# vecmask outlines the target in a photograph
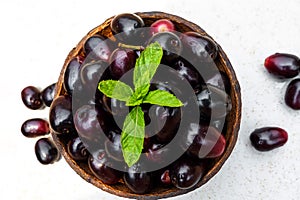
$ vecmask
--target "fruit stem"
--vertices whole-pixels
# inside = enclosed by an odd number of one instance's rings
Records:
[[[142,50],[145,48],[142,46],[128,45],[129,44],[118,43],[118,47],[131,49],[138,50]]]

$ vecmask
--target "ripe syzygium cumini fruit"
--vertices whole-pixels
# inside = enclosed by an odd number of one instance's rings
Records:
[[[127,72],[134,67],[136,60],[137,55],[136,54],[133,50],[125,49],[115,49],[109,59],[109,63],[110,63],[109,67],[111,74],[114,78],[119,79]]]
[[[38,160],[41,164],[51,164],[60,159],[60,154],[58,151],[58,150],[51,140],[47,138],[42,138],[38,140],[35,145],[35,153]]]
[[[123,173],[122,172],[115,169],[113,165],[113,163],[109,158],[107,154],[104,149],[100,149],[92,155],[91,154],[88,160],[88,163],[91,170],[97,178],[99,178],[103,183],[108,184],[113,184],[117,183],[120,179]]]
[[[115,16],[112,20],[110,24],[110,27],[113,33],[117,35],[114,36],[120,41],[131,45],[141,45],[145,40],[145,34],[148,34],[143,30],[145,29],[140,29],[145,26],[143,19],[137,15],[135,14],[127,13],[123,13],[125,14],[120,14]]]
[[[157,198],[167,197],[169,190],[171,195],[182,194],[203,183],[202,177],[217,163],[223,163],[230,154],[223,154],[227,146],[229,151],[233,149],[231,138],[228,134],[236,134],[236,131],[228,133],[227,124],[232,125],[231,119],[237,119],[231,113],[231,98],[238,86],[231,88],[231,82],[225,83],[226,77],[230,81],[228,68],[232,67],[222,50],[212,39],[199,29],[177,21],[170,17],[144,17],[141,13],[133,14],[126,13],[114,16],[103,25],[90,32],[68,56],[63,72],[59,81],[56,97],[50,107],[50,122],[55,141],[67,148],[66,157],[74,169],[86,179],[99,187],[121,196],[134,197],[138,195],[153,195],[152,191],[157,191]],[[224,129],[222,125],[216,129],[212,127],[212,139],[205,136],[210,135],[209,131],[199,128],[193,134],[189,134],[189,126],[194,123],[199,125],[201,117],[206,117],[206,127],[210,119],[224,121]],[[173,189],[160,190],[161,185],[155,185],[156,180]],[[210,68],[213,63],[223,71],[223,75],[217,75],[218,68]],[[206,156],[202,156],[200,148],[210,148]],[[200,69],[210,70],[209,77],[204,77]],[[185,57],[185,52],[190,52],[191,59],[197,62],[190,62],[189,57]],[[138,148],[130,153],[125,149]],[[216,110],[215,115],[211,115],[211,110]],[[210,80],[209,86],[204,80]],[[134,123],[125,120],[130,118]],[[207,94],[201,96],[201,91]],[[139,134],[131,136],[133,132]]]
[[[158,20],[157,20],[153,23],[152,23],[150,27],[151,33],[152,35],[159,32],[171,32],[175,30],[174,24],[169,20],[167,19],[160,19]]]
[[[46,106],[50,107],[51,104],[54,98],[55,92],[55,87],[56,83],[54,83],[48,86],[43,90],[42,89],[41,96],[41,97]]]
[[[21,97],[24,104],[27,108],[34,110],[39,109],[43,107],[43,100],[42,102],[40,91],[36,87],[32,86],[27,86],[29,87],[25,87],[21,92]]]
[[[226,145],[226,141],[224,137],[218,130],[213,127],[203,126],[195,124],[190,124],[190,125],[187,130],[182,141],[181,142],[181,146],[185,149],[187,148],[188,153],[201,159],[202,158],[214,158],[218,157],[222,155],[225,149]]]
[[[77,56],[76,58],[73,58],[68,64],[66,70],[64,74],[64,78],[63,85],[64,83],[64,88],[71,96],[75,88],[75,84],[79,78],[80,69],[81,65],[81,61],[80,60]]]
[[[152,186],[153,182],[151,173],[146,171],[142,163],[136,163],[128,169],[128,171],[124,173],[124,177],[123,178],[126,185],[134,192],[138,194],[143,194],[150,190]]]
[[[84,51],[87,57],[92,58],[97,58],[104,61],[108,61],[109,58],[111,53],[111,50],[108,43],[108,39],[107,41],[103,36],[99,35],[95,35],[87,39],[84,45]]]
[[[300,59],[296,56],[291,54],[283,53],[276,53],[266,58],[264,64],[269,73],[276,77],[281,79],[286,78],[292,78],[298,75],[299,74],[300,64]]]
[[[76,137],[68,142],[67,146],[67,150],[70,155],[74,160],[79,161],[85,161],[87,160],[89,156],[89,152],[88,151],[81,140],[80,137]]]
[[[35,118],[27,120],[22,124],[21,129],[21,131],[23,135],[30,138],[42,136],[49,134],[49,130],[50,131],[48,122],[46,120],[39,118]]]
[[[269,151],[284,145],[287,142],[288,138],[288,134],[284,129],[277,127],[262,127],[264,128],[259,128],[253,131],[250,135],[251,144],[259,151]]]
[[[206,36],[204,36],[198,33],[194,32],[187,32],[181,35],[181,39],[183,42],[184,51],[185,59],[186,57],[189,61],[193,61],[194,64],[198,62],[210,62],[214,60],[217,57],[218,53],[218,48],[214,41]]]
[[[52,104],[50,110],[49,117],[51,128],[56,132],[60,134],[70,134],[75,132],[75,130],[73,120],[72,104],[71,97],[67,95],[63,95],[65,96],[60,96],[55,99]]]
[[[198,163],[192,159],[186,157],[182,157],[174,163],[170,170],[170,177],[173,184],[175,186],[180,189],[187,189],[191,188],[198,183],[198,182],[201,178],[205,172],[205,166],[203,162]]]
[[[289,84],[288,84],[285,95],[285,103],[291,108],[295,110],[300,110],[300,78],[292,80]]]

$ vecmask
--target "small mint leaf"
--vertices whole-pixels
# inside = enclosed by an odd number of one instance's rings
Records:
[[[135,89],[135,90],[139,90],[139,88],[144,88],[146,84],[148,88],[149,90],[150,84],[150,82],[154,75],[161,61],[162,55],[163,57],[163,52],[162,48],[158,42],[155,42],[146,47],[144,51],[142,51],[140,57],[136,60],[135,69],[134,67],[133,81]],[[148,92],[147,90],[146,93]]]
[[[124,123],[122,132],[121,137],[121,143],[123,155],[125,161],[129,167],[130,167],[138,161],[142,151],[143,147],[145,133],[145,129],[144,114],[140,106],[135,106],[126,117]]]
[[[150,84],[146,84],[148,85],[144,85],[144,86],[137,89],[136,89],[132,95],[126,103],[127,106],[135,106],[140,105],[143,101],[143,99],[147,94],[149,90]]]
[[[121,101],[128,101],[133,93],[131,87],[124,83],[120,81],[112,80],[103,80],[105,81],[101,81],[98,85],[98,88],[102,93],[111,98],[114,98]]]
[[[126,106],[138,106],[138,105],[142,104],[143,100],[138,94],[134,93],[129,99],[130,100],[126,101]]]
[[[149,92],[147,96],[144,98],[143,103],[148,103],[157,105],[161,106],[174,107],[179,107],[183,106],[183,104],[177,97],[170,93],[166,91],[162,90],[156,90]]]

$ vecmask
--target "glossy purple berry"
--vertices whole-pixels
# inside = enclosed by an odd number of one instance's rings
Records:
[[[175,162],[172,166],[170,170],[170,177],[172,182],[174,186],[180,189],[187,189],[191,188],[197,184],[205,173],[205,166],[203,162],[199,163],[190,158],[184,157],[176,161]]]
[[[290,82],[286,90],[285,97],[285,101],[286,105],[287,105],[291,108],[295,110],[300,110],[300,79],[298,78],[299,79],[295,79]]]
[[[67,146],[67,150],[69,154],[74,160],[79,161],[86,161],[88,159],[89,155],[89,153],[87,149],[84,145],[80,138],[81,137],[76,137],[68,142]]]
[[[277,127],[262,127],[264,128],[259,128],[253,131],[250,135],[251,145],[252,143],[253,147],[259,151],[269,151],[284,145],[287,142],[288,138],[288,134],[284,129]]]
[[[50,107],[51,104],[54,98],[55,93],[55,89],[56,83],[54,83],[48,86],[43,90],[42,89],[41,96],[41,97],[46,106]]]
[[[72,104],[71,97],[67,95],[63,95],[65,96],[60,96],[55,99],[52,104],[49,113],[49,119],[51,127],[56,133],[61,134],[67,134],[74,133],[75,131],[74,122],[73,124],[73,119]]]
[[[39,118],[34,118],[32,119],[27,120],[22,124],[21,129],[21,131],[24,136],[31,138],[42,136],[49,134],[49,125],[47,121],[43,119]]]
[[[288,78],[292,78],[298,75],[299,73],[300,65],[300,61],[298,57],[294,55],[290,54],[282,53],[276,53],[266,58],[264,63],[265,67],[268,71],[268,72],[276,77],[281,79]]]
[[[33,86],[27,86],[29,87],[25,87],[21,92],[21,97],[24,104],[27,108],[34,110],[42,108],[43,106],[44,105],[42,100],[41,97],[39,89]]]
[[[37,158],[40,163],[45,165],[54,163],[54,162],[59,160],[60,159],[60,155],[57,148],[51,140],[47,138],[42,138],[37,141],[35,145],[35,153]]]

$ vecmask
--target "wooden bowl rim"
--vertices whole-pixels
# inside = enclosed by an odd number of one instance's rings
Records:
[[[178,16],[172,14],[156,11],[150,12],[137,12],[136,14],[143,18],[154,18],[152,19],[167,18],[175,22],[191,29],[192,30],[208,37],[215,41],[219,48],[219,58],[226,66],[225,71],[230,80],[231,88],[231,101],[234,103],[232,109],[236,111],[230,117],[234,119],[229,129],[232,129],[232,133],[228,139],[229,143],[228,143],[225,151],[215,164],[199,182],[192,188],[185,190],[176,189],[175,187],[165,191],[162,193],[150,193],[141,195],[132,193],[126,193],[123,191],[118,190],[112,186],[104,184],[98,179],[95,176],[91,175],[82,169],[69,155],[65,147],[62,143],[57,134],[52,129],[51,132],[52,137],[60,152],[73,170],[83,178],[83,179],[101,189],[112,194],[122,197],[140,199],[148,199],[146,200],[154,199],[172,197],[188,193],[201,186],[211,179],[215,175],[216,175],[232,152],[237,141],[241,118],[241,105],[242,107],[240,86],[233,68],[227,56],[219,44],[200,27],[197,25]],[[108,27],[112,18],[112,17],[93,29],[80,41],[76,47],[71,50],[65,61],[58,80],[56,88],[55,97],[61,95],[63,91],[62,83],[65,70],[67,65],[72,58],[78,54],[86,39],[98,32]]]

